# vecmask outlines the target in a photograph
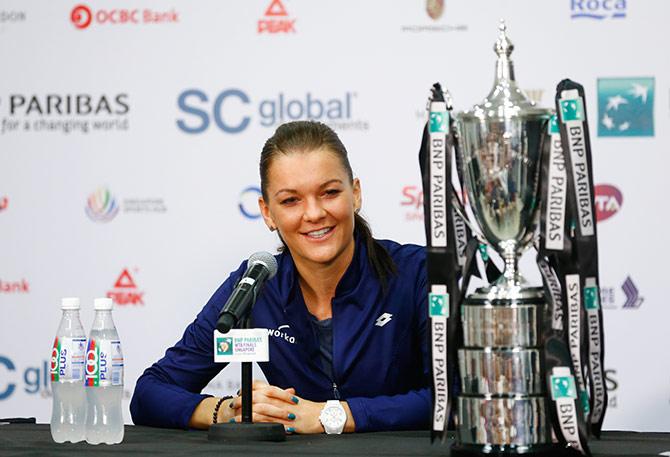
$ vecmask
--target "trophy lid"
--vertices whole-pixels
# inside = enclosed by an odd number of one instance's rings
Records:
[[[481,120],[489,118],[502,119],[513,117],[531,118],[548,116],[549,110],[536,106],[518,86],[515,77],[513,63],[510,57],[515,47],[507,35],[507,28],[502,18],[499,25],[499,36],[493,48],[497,56],[495,77],[493,87],[484,101],[476,105],[471,110],[460,114],[463,120],[475,118]]]

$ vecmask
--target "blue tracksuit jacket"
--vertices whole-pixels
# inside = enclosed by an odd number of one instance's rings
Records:
[[[349,403],[358,431],[391,430],[429,428],[431,403],[429,356],[427,346],[427,291],[424,247],[379,240],[397,264],[398,274],[390,277],[385,294],[370,266],[364,242],[357,240],[353,260],[338,285],[332,303],[333,349],[333,380],[322,370],[318,341],[300,290],[296,268],[288,251],[278,255],[278,274],[266,283],[252,311],[252,327],[270,329],[270,361],[259,364],[269,383],[283,388],[294,387],[298,396],[320,402],[339,397]],[[135,424],[188,429],[188,422],[197,404],[208,396],[199,393],[224,366],[213,362],[213,333],[219,312],[246,268],[246,260],[220,287],[186,330],[181,340],[138,378],[130,409]]]

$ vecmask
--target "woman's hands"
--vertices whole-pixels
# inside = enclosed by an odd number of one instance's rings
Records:
[[[303,434],[320,433],[324,430],[318,418],[325,403],[314,402],[298,397],[294,388],[283,389],[270,385],[265,382],[256,380],[252,387],[252,421],[257,422],[269,422],[282,424],[288,433],[299,433]],[[241,422],[241,396],[233,398],[230,407],[234,409],[234,421]],[[349,409],[345,406],[348,417],[347,425],[353,422]]]

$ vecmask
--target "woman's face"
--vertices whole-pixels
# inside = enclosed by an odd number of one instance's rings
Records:
[[[321,149],[313,151],[279,154],[272,160],[268,172],[267,193],[268,201],[260,198],[259,203],[263,217],[268,227],[277,229],[295,260],[302,263],[330,265],[342,258],[352,258],[354,246],[353,240],[354,214],[361,206],[361,193],[358,178],[351,183],[345,169],[336,155],[328,149]]]

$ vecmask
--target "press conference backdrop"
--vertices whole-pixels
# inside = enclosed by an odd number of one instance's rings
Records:
[[[80,296],[84,327],[91,327],[94,297],[111,296],[116,302],[114,315],[125,353],[126,422],[130,422],[128,402],[138,376],[176,341],[214,291],[251,252],[275,249],[280,242],[265,227],[257,209],[259,150],[278,124],[295,119],[316,118],[334,127],[349,150],[352,166],[363,184],[363,211],[378,238],[424,244],[421,183],[417,158],[429,87],[438,80],[451,90],[457,111],[466,109],[486,96],[492,83],[498,19],[507,19],[519,84],[539,103],[552,107],[556,83],[568,76],[584,85],[593,146],[606,345],[606,372],[610,403],[605,428],[664,431],[670,429],[670,363],[667,353],[668,299],[665,188],[669,180],[669,56],[661,40],[670,14],[669,2],[642,0],[407,0],[402,2],[337,0],[117,1],[0,1],[0,416],[36,416],[39,422],[49,421],[51,402],[48,376],[51,345],[60,319],[59,301],[62,296]],[[205,389],[212,394],[234,393],[239,384],[239,369],[228,368]],[[539,284],[532,253],[525,256],[522,267],[527,277]],[[273,329],[272,338],[293,338],[289,329]]]

